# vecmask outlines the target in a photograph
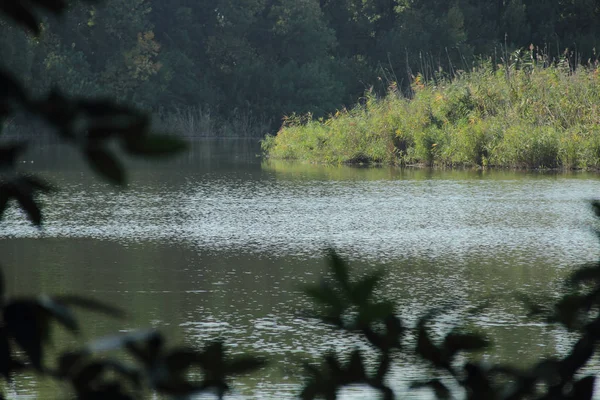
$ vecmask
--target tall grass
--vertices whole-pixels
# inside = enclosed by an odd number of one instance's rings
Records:
[[[534,58],[531,52],[528,57],[522,57],[509,64],[494,65],[490,62],[483,63],[469,72],[458,73],[453,77],[426,81],[420,75],[414,78],[410,97],[403,95],[393,86],[387,96],[377,99],[369,95],[360,104],[349,110],[340,110],[326,119],[315,120],[310,116],[288,118],[276,136],[268,136],[263,142],[263,148],[270,158],[336,163],[368,162],[405,165],[416,164],[447,166],[489,166],[523,168],[578,168],[587,169],[600,167],[600,70],[596,62],[573,70],[566,59],[556,63]]]

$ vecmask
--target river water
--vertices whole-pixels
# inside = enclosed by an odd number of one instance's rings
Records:
[[[346,258],[357,275],[378,267],[388,270],[382,290],[396,301],[402,318],[410,324],[432,307],[447,307],[450,311],[432,328],[441,335],[458,322],[486,334],[494,345],[478,357],[525,367],[542,356],[563,354],[574,339],[562,330],[530,321],[517,298],[518,294],[552,295],[560,289],[561,281],[578,263],[595,260],[600,252],[593,230],[594,221],[586,200],[600,196],[600,176],[590,173],[557,173],[369,168],[308,165],[261,160],[257,142],[238,140],[208,140],[195,142],[187,155],[162,164],[130,163],[130,185],[119,190],[96,179],[74,151],[52,145],[29,153],[21,167],[49,178],[61,191],[44,199],[46,222],[43,230],[33,229],[13,206],[0,226],[0,252],[10,294],[73,293],[88,295],[128,309],[131,317],[125,322],[83,313],[83,337],[75,341],[61,332],[55,344],[57,350],[75,346],[95,337],[149,327],[164,331],[171,343],[198,346],[220,337],[233,355],[248,351],[272,360],[266,371],[236,379],[230,398],[285,399],[297,396],[302,380],[301,360],[316,361],[321,353],[332,349],[341,353],[364,344],[301,316],[308,304],[300,292],[304,284],[318,282],[324,271],[324,250],[331,246]],[[428,391],[408,391],[408,385],[426,370],[426,366],[410,358],[399,359],[389,380],[393,389],[416,398],[430,398]],[[63,388],[32,376],[17,380],[9,390],[16,395],[55,399]],[[344,398],[365,398],[369,392],[359,387],[344,392]],[[488,307],[473,316],[464,310],[489,302]]]

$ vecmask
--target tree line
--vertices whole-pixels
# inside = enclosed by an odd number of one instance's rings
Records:
[[[356,101],[366,90],[385,91],[394,82],[408,88],[412,77],[421,74],[432,77],[439,73],[454,74],[459,70],[468,70],[480,56],[499,63],[518,49],[533,45],[549,59],[568,56],[573,65],[596,59],[595,47],[600,33],[600,5],[594,0],[246,0],[112,0],[102,4],[74,2],[62,18],[45,17],[40,20],[41,37],[29,37],[9,22],[0,20],[0,41],[3,51],[2,64],[16,73],[34,92],[43,93],[55,85],[74,95],[116,95],[118,100],[148,110],[168,112],[187,107],[208,106],[216,116],[229,117],[244,112],[270,119],[278,126],[283,115],[311,113],[315,116],[324,116]]]

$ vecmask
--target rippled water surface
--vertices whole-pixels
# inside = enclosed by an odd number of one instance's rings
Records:
[[[358,272],[384,266],[388,272],[384,290],[397,301],[403,317],[411,322],[432,306],[452,306],[452,311],[434,328],[442,333],[458,320],[487,334],[495,345],[481,357],[525,366],[542,355],[562,354],[572,341],[563,331],[533,323],[525,317],[526,312],[514,298],[517,292],[552,294],[574,264],[595,259],[600,252],[591,230],[593,219],[585,201],[600,194],[599,175],[579,173],[555,174],[505,172],[404,170],[389,168],[328,167],[263,161],[255,155],[260,152],[257,142],[231,141],[198,141],[187,155],[169,163],[152,165],[139,162],[130,164],[130,186],[118,190],[94,178],[77,155],[62,147],[49,147],[30,153],[21,167],[44,174],[61,188],[59,193],[44,199],[47,223],[41,232],[31,227],[13,207],[0,227],[0,251],[10,293],[84,293],[130,309],[132,318],[124,323],[84,314],[84,339],[142,327],[158,327],[176,344],[200,345],[215,338],[224,339],[233,353],[248,351],[273,359],[265,373],[244,377],[235,383],[232,398],[294,398],[300,383],[300,359],[315,359],[328,349],[343,351],[363,344],[299,316],[306,303],[299,294],[302,284],[317,282],[324,268],[323,251],[328,245],[338,249]],[[413,360],[400,360],[392,376],[392,386],[401,393],[425,369]],[[60,389],[33,377],[14,383],[13,393],[50,398]],[[491,305],[474,317],[462,311],[491,299]],[[370,393],[357,387],[344,393],[344,398],[363,398]],[[78,344],[65,336],[55,346],[61,348]],[[428,398],[428,392],[409,392],[411,396]]]

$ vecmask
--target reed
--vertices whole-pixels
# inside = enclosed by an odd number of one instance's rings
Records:
[[[471,166],[490,167],[594,169],[600,167],[600,70],[596,62],[573,69],[566,58],[554,62],[537,55],[531,50],[511,58],[512,62],[495,65],[490,60],[481,62],[469,72],[457,71],[452,78],[425,79],[420,75],[414,77],[409,94],[399,92],[394,84],[385,97],[377,98],[368,93],[354,108],[341,110],[325,119],[314,119],[310,115],[288,117],[276,136],[268,136],[263,142],[263,149],[268,156],[275,159],[294,159],[312,162],[339,163],[379,163],[404,165],[417,164],[436,166]]]

